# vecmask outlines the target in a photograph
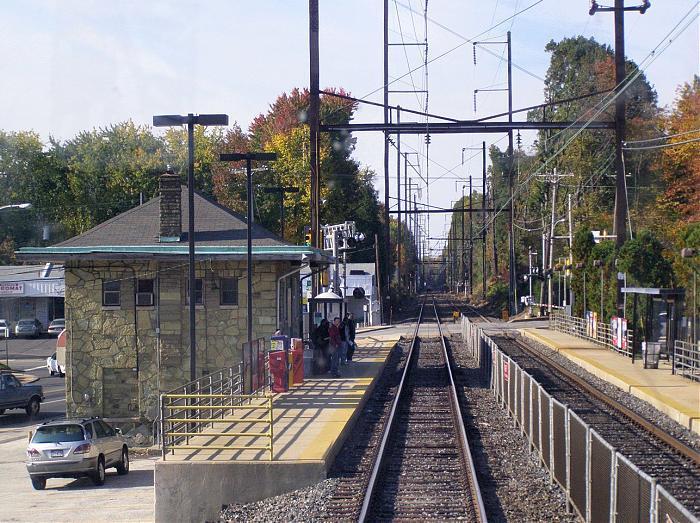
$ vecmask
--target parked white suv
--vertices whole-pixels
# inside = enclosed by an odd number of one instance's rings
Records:
[[[114,429],[99,417],[88,419],[69,419],[47,422],[37,426],[31,436],[26,452],[27,458],[26,465],[33,487],[37,490],[45,489],[47,478],[65,477],[74,478],[86,476],[91,478],[95,485],[102,485],[105,480],[105,468],[115,467],[120,476],[129,473],[129,457],[127,444],[119,429]]]
[[[4,319],[0,319],[0,337],[6,338],[10,338],[12,333],[12,328],[11,330],[10,322]]]

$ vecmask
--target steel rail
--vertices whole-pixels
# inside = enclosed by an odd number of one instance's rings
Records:
[[[700,466],[700,453],[674,437],[651,422],[606,394],[600,391],[584,379],[547,357],[540,354],[520,340],[513,338],[515,344],[537,360],[561,374],[585,392],[623,415],[635,424],[642,428],[687,459],[693,462],[696,466]]]
[[[386,446],[394,421],[396,412],[401,396],[402,390],[408,374],[419,329],[422,319],[425,299],[420,308],[413,337],[400,382],[398,386],[384,430],[379,448],[373,465],[372,470],[368,484],[364,497],[362,506],[358,521],[362,523],[367,521],[370,506],[374,491],[384,459]]]
[[[477,516],[481,522],[487,522],[486,514],[473,460],[466,432],[456,391],[456,386],[453,374],[453,370],[448,353],[444,336],[442,332],[441,324],[434,298],[433,300],[433,307],[436,319],[444,357],[450,383],[450,395],[453,417],[455,421],[460,441],[460,448],[463,455],[463,459],[467,466],[468,470],[466,471],[471,491],[475,499],[476,508],[478,512]]]

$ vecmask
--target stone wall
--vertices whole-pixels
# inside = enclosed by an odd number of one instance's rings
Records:
[[[98,415],[110,418],[134,418],[152,420],[157,416],[159,393],[173,389],[189,381],[189,317],[186,297],[187,287],[187,263],[151,262],[74,262],[66,265],[66,317],[68,333],[66,363],[67,414],[78,416]],[[196,310],[197,376],[239,364],[241,360],[241,346],[246,338],[246,299],[245,262],[205,262],[197,265],[196,277],[204,279],[204,304]],[[270,337],[276,328],[276,279],[291,268],[289,262],[258,262],[254,271],[254,337]],[[135,284],[137,278],[155,278],[155,306],[135,306]],[[220,280],[223,276],[238,278],[238,306],[220,306]],[[103,280],[120,280],[121,302],[118,307],[102,307],[102,284]]]

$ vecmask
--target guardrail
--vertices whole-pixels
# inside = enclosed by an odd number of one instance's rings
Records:
[[[593,329],[593,334],[589,334],[589,324],[585,319],[565,314],[560,311],[553,311],[549,318],[549,328],[564,333],[602,345],[619,353],[631,357],[633,356],[633,334],[629,329],[626,333],[626,343],[624,348],[618,346],[614,343],[612,330],[609,324],[598,321]]]
[[[695,344],[676,340],[674,343],[673,372],[693,380],[700,381],[700,344],[696,343]]]
[[[273,454],[273,417],[272,397],[265,395],[266,385],[269,380],[266,363],[259,365],[258,350],[250,350],[246,347],[243,354],[250,355],[250,360],[255,363],[250,367],[243,362],[237,366],[224,369],[198,379],[161,395],[160,400],[160,438],[163,460],[168,453],[174,454],[175,450],[267,450],[271,461]],[[256,425],[267,425],[267,429],[255,432],[219,431],[207,430],[223,423],[234,425],[239,422]],[[209,443],[202,445],[194,444],[191,439],[202,435],[228,438],[224,444]],[[235,437],[268,438],[266,445],[235,445]],[[244,412],[244,416],[235,417],[236,410]]]
[[[551,482],[558,484],[565,494],[567,502],[583,521],[637,521],[691,523],[699,521],[691,513],[652,478],[614,448],[564,404],[555,399],[534,379],[498,348],[494,341],[479,328],[464,317],[463,321],[468,349],[480,361],[494,394],[501,405],[513,419],[549,474]]]

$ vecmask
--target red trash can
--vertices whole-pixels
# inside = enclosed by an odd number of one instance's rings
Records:
[[[303,383],[304,379],[304,349],[303,340],[296,338],[292,338],[292,350],[293,360],[292,364],[293,376],[293,383],[294,385]]]
[[[272,392],[288,392],[287,361],[286,350],[268,351],[268,358],[272,384],[271,383]]]

